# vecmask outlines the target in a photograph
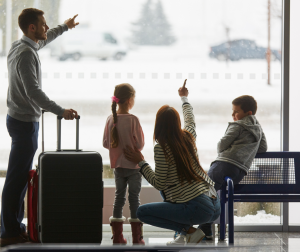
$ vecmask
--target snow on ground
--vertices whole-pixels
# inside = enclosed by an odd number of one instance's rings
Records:
[[[234,217],[234,222],[237,223],[242,224],[240,223],[245,223],[250,224],[248,223],[255,224],[267,223],[274,224],[280,224],[280,216],[278,216],[270,214],[266,214],[265,210],[260,210],[262,211],[257,211],[257,214],[255,215],[247,215],[243,217],[235,216]]]

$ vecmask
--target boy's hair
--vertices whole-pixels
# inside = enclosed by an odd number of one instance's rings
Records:
[[[114,96],[119,99],[118,103],[121,104],[122,104],[135,95],[135,91],[134,89],[131,85],[127,83],[123,83],[115,86]],[[116,148],[117,147],[119,142],[119,138],[116,126],[117,120],[117,115],[116,111],[117,103],[114,101],[113,101],[111,106],[113,115],[113,122],[114,124],[111,130],[111,146],[112,148]]]
[[[26,8],[28,9],[23,9],[18,18],[18,22],[20,29],[24,32],[22,33],[27,34],[28,30],[28,26],[31,24],[37,25],[38,23],[38,17],[44,14],[45,13],[41,10],[33,8]]]
[[[257,110],[257,103],[255,99],[251,96],[247,95],[243,95],[243,96],[238,97],[233,100],[232,103],[232,104],[236,106],[240,106],[242,110],[246,113],[250,111],[252,111],[252,115],[255,115]]]

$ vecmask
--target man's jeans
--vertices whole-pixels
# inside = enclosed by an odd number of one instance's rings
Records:
[[[38,146],[38,140],[39,122],[23,122],[15,119],[7,115],[6,123],[8,131],[12,139],[11,148],[6,178],[2,193],[1,216],[1,238],[17,237],[21,233],[26,231],[26,227],[22,222],[24,215],[24,198],[26,193],[27,187],[28,172],[32,169],[33,158]]]
[[[151,203],[146,204],[139,207],[137,211],[137,216],[142,222],[158,227],[173,230],[185,235],[188,229],[194,225],[199,225],[203,223],[212,222],[218,218],[220,214],[220,203],[219,198],[212,199],[206,195],[202,194],[197,197],[185,203],[171,203],[167,202]]]

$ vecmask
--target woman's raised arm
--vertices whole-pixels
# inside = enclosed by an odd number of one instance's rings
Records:
[[[184,124],[184,129],[188,131],[196,138],[196,127],[195,120],[193,112],[193,108],[188,101],[188,90],[186,87],[186,81],[188,80],[185,80],[183,86],[179,88],[178,93],[183,103],[182,108],[183,108]]]

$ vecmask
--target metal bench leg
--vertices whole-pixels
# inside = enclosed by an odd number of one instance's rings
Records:
[[[229,228],[228,232],[229,240],[229,244],[233,244],[234,242],[234,203],[233,197],[234,191],[234,185],[232,180],[230,177],[226,177],[228,188],[228,216]]]
[[[225,218],[225,212],[226,196],[226,185],[227,184],[223,183],[221,191],[221,206],[220,223],[220,240],[225,240],[226,225]]]

